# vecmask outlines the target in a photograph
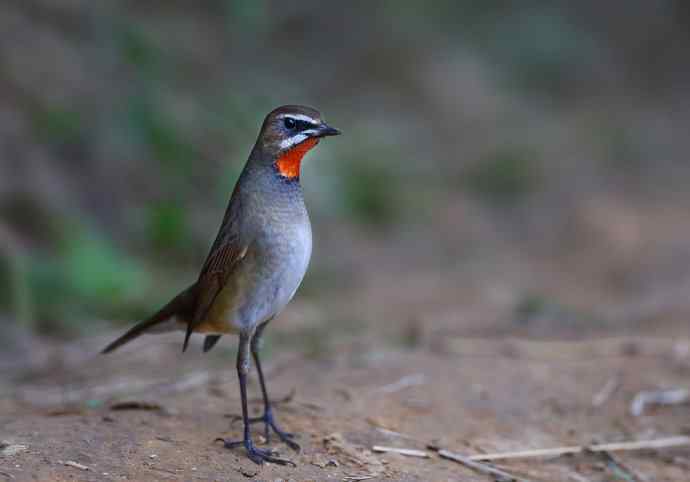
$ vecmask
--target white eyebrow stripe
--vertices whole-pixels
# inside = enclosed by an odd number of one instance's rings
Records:
[[[293,146],[302,142],[308,138],[308,135],[301,133],[281,141],[280,146],[281,149],[285,149]]]
[[[313,118],[306,115],[300,114],[282,114],[278,117],[281,118],[291,118],[297,120],[305,121],[312,124],[318,124],[318,122]]]

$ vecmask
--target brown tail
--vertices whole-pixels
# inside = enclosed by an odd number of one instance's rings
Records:
[[[177,315],[184,319],[188,317],[190,312],[194,309],[194,285],[178,295],[155,314],[149,318],[139,323],[133,327],[123,335],[108,345],[101,353],[106,354],[111,352],[123,345],[137,338],[141,335],[157,326],[170,320],[173,316]]]

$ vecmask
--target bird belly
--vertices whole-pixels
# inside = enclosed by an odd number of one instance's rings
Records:
[[[254,327],[274,317],[282,311],[297,291],[306,272],[311,257],[311,227],[307,225],[294,230],[275,245],[270,246],[260,255],[253,259],[246,259],[242,267],[232,275],[212,305],[205,319],[197,325],[195,332],[211,334],[230,334]]]
[[[240,328],[251,328],[271,319],[279,314],[289,302],[299,287],[305,270],[302,266],[291,263],[287,263],[277,271],[270,278],[266,278],[256,289],[239,312],[236,320]]]
[[[275,310],[270,316],[278,314],[289,302],[293,298],[305,275],[310,261],[312,246],[312,237],[310,224],[308,222],[296,228],[289,242],[287,242],[287,249],[283,258],[282,267],[279,271],[277,287],[275,297]]]
[[[242,328],[251,328],[278,315],[290,301],[298,289],[307,270],[311,254],[311,226],[307,223],[302,225],[296,226],[278,236],[273,237],[275,242],[267,246],[261,259],[257,280],[238,313],[237,321]]]

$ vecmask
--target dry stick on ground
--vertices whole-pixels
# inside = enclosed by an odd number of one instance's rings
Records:
[[[346,473],[344,478],[343,479],[343,480],[348,481],[361,481],[371,479],[377,476],[374,474],[348,474]]]
[[[63,465],[75,468],[80,470],[87,471],[91,469],[88,466],[78,463],[74,461],[67,461],[63,462]]]
[[[426,378],[424,374],[420,373],[415,373],[417,374],[408,375],[401,378],[395,382],[382,386],[375,390],[375,393],[380,393],[391,394],[402,390],[410,387],[422,385],[426,382]]]
[[[381,427],[375,427],[375,430],[381,433],[382,434],[392,437],[397,437],[412,441],[419,442],[419,440],[412,436],[395,431],[391,430]]]
[[[381,446],[373,446],[372,449],[374,452],[387,453],[395,453],[407,456],[423,458],[428,458],[430,457],[429,453],[421,450],[405,448],[401,448]]]
[[[622,442],[617,443],[599,444],[587,446],[572,446],[511,452],[472,455],[466,458],[472,461],[486,461],[519,458],[542,457],[558,456],[569,454],[576,454],[586,452],[610,452],[619,451],[657,449],[690,445],[690,436],[676,436],[666,438],[644,441]]]
[[[471,460],[472,459],[443,449],[438,452],[441,457],[452,460],[480,473],[494,477],[497,482],[528,482],[526,479],[517,477],[496,468]]]
[[[623,468],[634,477],[640,481],[644,482],[646,478],[636,473],[615,459],[610,453],[614,451],[657,449],[690,445],[690,436],[676,436],[667,438],[645,441],[625,442],[593,445],[589,446],[574,446],[514,452],[475,455],[467,457],[445,450],[440,450],[439,455],[444,458],[451,459],[479,472],[496,477],[501,482],[506,482],[522,480],[503,471],[487,465],[479,463],[476,461],[501,460],[519,458],[553,456],[590,452],[607,454],[610,460],[615,464]]]
[[[592,406],[597,407],[604,405],[614,394],[617,391],[621,384],[620,376],[617,375],[610,378],[602,388],[600,391],[595,394],[592,398]]]

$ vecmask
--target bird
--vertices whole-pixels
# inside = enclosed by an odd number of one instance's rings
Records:
[[[229,450],[243,446],[249,459],[258,464],[266,462],[295,465],[292,461],[279,457],[277,451],[256,447],[251,434],[251,425],[258,422],[263,423],[267,440],[271,430],[292,449],[299,452],[301,448],[293,439],[296,435],[283,431],[276,421],[267,390],[259,355],[264,329],[286,306],[296,293],[307,271],[312,251],[312,231],[300,181],[302,158],[325,137],[339,135],[340,131],[324,122],[316,109],[299,105],[284,105],[273,110],[265,118],[253,148],[233,190],[218,233],[196,281],[150,317],[137,324],[105,348],[101,353],[109,353],[145,333],[158,333],[179,330],[185,332],[182,351],[186,351],[192,333],[204,334],[203,352],[209,352],[225,334],[236,334],[239,338],[236,365],[241,397],[242,418],[244,426],[242,439],[235,441],[219,438]],[[253,418],[249,416],[247,404],[247,380],[253,359],[258,374],[264,406],[263,415]]]

